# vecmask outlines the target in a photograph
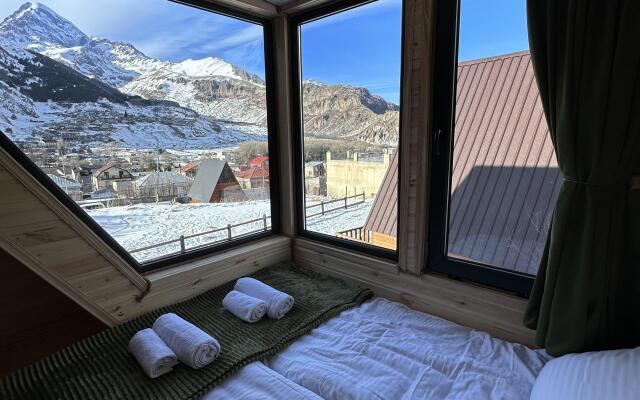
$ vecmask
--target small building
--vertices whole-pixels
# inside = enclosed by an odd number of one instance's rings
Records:
[[[269,157],[267,156],[262,156],[262,155],[256,157],[249,162],[249,166],[254,167],[260,167],[268,169],[269,167]]]
[[[327,192],[325,168],[322,161],[305,162],[305,192],[307,195],[320,196],[326,196]]]
[[[236,172],[236,177],[242,188],[246,189],[265,188],[269,186],[269,172],[268,168],[262,167],[251,167],[241,171]]]
[[[90,169],[74,168],[72,172],[74,179],[80,182],[83,193],[89,193],[93,190],[93,186],[92,177],[93,175]]]
[[[191,178],[195,178],[197,174],[198,170],[200,166],[200,162],[198,161],[192,161],[194,162],[190,162],[179,168],[179,173],[184,176]]]
[[[161,201],[168,200],[177,197],[185,196],[191,187],[194,180],[179,173],[174,171],[166,171],[162,172],[154,172],[140,177],[133,181],[134,186],[137,196],[141,198],[154,198]]]
[[[382,154],[360,154],[356,152],[352,154],[348,154],[346,159],[337,159],[333,157],[331,152],[326,152],[326,176],[327,196],[334,198],[340,198],[346,195],[352,195],[364,193],[367,198],[371,198],[375,196],[387,171],[389,168],[391,155],[386,151]]]
[[[120,167],[113,163],[109,163],[104,166],[93,173],[93,177],[92,179],[94,192],[95,191],[114,186],[111,183],[118,181],[129,181],[133,180],[133,176],[130,171]]]
[[[75,180],[53,174],[47,174],[48,177],[69,196],[72,200],[77,201],[82,200],[83,196],[82,187],[81,183]]]
[[[207,203],[234,202],[245,201],[246,199],[244,192],[232,170],[225,160],[207,159],[201,162],[195,179],[188,193],[188,195],[194,203]]]
[[[305,162],[305,177],[313,177],[324,176],[325,174],[325,170],[324,163],[321,161],[312,161],[310,162]]]

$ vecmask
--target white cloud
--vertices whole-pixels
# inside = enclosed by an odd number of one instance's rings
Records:
[[[302,31],[318,28],[360,17],[374,15],[384,13],[391,9],[397,9],[402,7],[402,0],[378,0],[373,2],[345,11],[307,23],[302,26]]]
[[[204,11],[165,0],[43,0],[41,2],[72,22],[88,35],[132,43],[147,55],[159,58],[177,60],[210,56],[221,56],[225,53],[233,55],[243,55],[243,48],[248,55],[254,54],[246,49],[261,47],[263,39],[262,29],[259,25]],[[0,18],[10,15],[26,1],[23,0],[0,0]],[[226,60],[238,64],[242,59]]]

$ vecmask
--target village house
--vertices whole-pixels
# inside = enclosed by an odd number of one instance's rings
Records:
[[[202,161],[195,179],[188,193],[188,195],[193,203],[209,203],[230,202],[245,201],[246,197],[232,170],[225,160],[207,159]]]
[[[249,166],[252,167],[259,167],[266,168],[268,171],[269,165],[269,157],[260,155],[249,161]]]
[[[180,167],[179,168],[179,173],[185,177],[194,178],[196,177],[198,170],[200,166],[200,161],[192,161]]]
[[[78,181],[57,175],[53,174],[47,174],[48,177],[69,196],[72,200],[77,201],[82,200],[83,197],[82,186]]]
[[[93,189],[93,184],[92,179],[93,175],[90,169],[74,168],[72,171],[73,178],[81,184],[81,189],[83,193],[90,193]]]
[[[316,196],[326,196],[327,192],[325,166],[322,161],[305,162],[305,193]]]
[[[140,177],[133,181],[136,195],[143,200],[154,199],[158,201],[163,201],[170,200],[177,197],[185,197],[191,186],[194,180],[179,173],[174,171],[163,171],[159,172],[154,172]]]
[[[108,164],[97,170],[93,173],[93,177],[92,179],[94,192],[109,187],[113,187],[113,183],[116,182],[132,181],[133,179],[131,172],[113,163],[108,163]]]
[[[248,189],[265,188],[269,186],[269,169],[261,166],[255,166],[244,170],[236,172],[235,175],[238,181],[243,189]]]

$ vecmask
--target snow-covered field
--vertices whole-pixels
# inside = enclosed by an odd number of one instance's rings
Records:
[[[228,224],[234,225],[255,219],[262,219],[264,215],[270,216],[270,201],[252,201],[239,203],[187,204],[154,203],[101,209],[88,211],[95,220],[128,251],[142,248],[164,242],[179,239],[180,235],[188,236],[220,228],[226,228]],[[307,230],[332,235],[340,231],[362,226],[372,205],[372,200],[344,209],[333,211],[321,216],[309,218],[307,222]],[[139,261],[146,261],[181,251],[179,241],[132,254]],[[185,244],[187,249],[227,239],[227,229],[223,231],[186,239]],[[232,238],[264,229],[264,222],[260,221],[232,228]],[[267,218],[268,228],[272,222]]]

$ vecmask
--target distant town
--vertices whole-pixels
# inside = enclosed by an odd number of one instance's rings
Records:
[[[146,149],[119,147],[115,142],[93,146],[59,138],[33,138],[27,140],[16,140],[15,144],[67,194],[83,208],[89,209],[155,202],[194,203],[224,203],[251,200],[264,200],[269,198],[270,174],[268,148],[267,142],[245,142],[236,147],[217,149]],[[342,198],[361,195],[363,200],[374,198],[389,167],[393,150],[380,148],[373,152],[360,152],[348,150],[340,154],[329,151],[323,153],[318,161],[306,161],[304,171],[305,187],[308,198]]]

